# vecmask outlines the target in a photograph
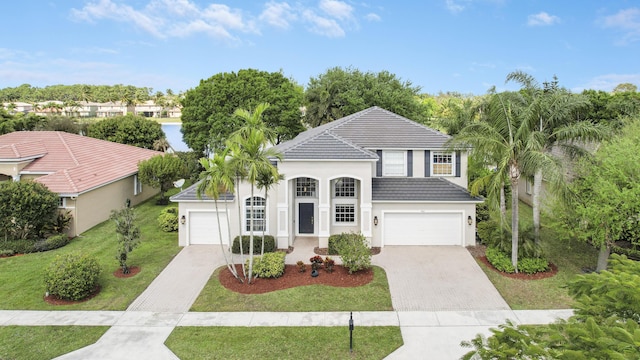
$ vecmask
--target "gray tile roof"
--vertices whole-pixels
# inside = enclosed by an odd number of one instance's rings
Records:
[[[369,154],[363,155],[362,150],[367,149],[371,150],[390,149],[442,149],[450,137],[444,134],[384,109],[375,106],[299,134],[296,138],[281,144],[276,147],[283,155],[283,159],[377,159]],[[326,157],[322,152],[327,152]],[[360,152],[354,150],[359,148]]]
[[[483,202],[482,198],[473,196],[465,189],[442,178],[382,178],[372,178],[372,201],[435,201],[458,202]]]
[[[205,194],[202,194],[201,198],[198,198],[197,193],[197,187],[200,182],[199,181],[180,192],[170,197],[170,201],[174,202],[189,201],[213,201],[213,199],[209,197]],[[223,201],[227,200],[232,201],[234,200],[234,195],[230,193],[224,193],[226,194],[221,194],[219,200]]]
[[[377,154],[357,146],[333,134],[328,131],[324,131],[302,141],[296,142],[292,141],[281,144],[277,148],[283,155],[284,159],[365,159],[378,160]]]

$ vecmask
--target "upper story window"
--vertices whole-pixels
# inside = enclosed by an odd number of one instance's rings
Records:
[[[382,159],[383,165],[382,163],[382,176],[407,176],[406,165],[406,151],[383,151]]]
[[[432,152],[431,173],[432,176],[453,176],[455,170],[454,157],[453,153],[437,152]]]
[[[314,179],[305,177],[303,178],[296,178],[296,197],[316,197],[316,182]]]
[[[334,185],[334,197],[339,198],[352,198],[356,197],[357,190],[356,189],[356,183],[355,179],[347,177],[342,177],[344,178],[339,178],[335,180]]]

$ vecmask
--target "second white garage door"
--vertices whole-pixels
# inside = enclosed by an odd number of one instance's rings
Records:
[[[462,213],[385,213],[383,223],[383,245],[463,245],[462,225]]]
[[[216,213],[211,211],[199,211],[195,212],[190,212],[188,222],[189,225],[188,244],[219,244],[219,234]],[[225,213],[220,213],[220,221],[222,229],[223,239],[223,244],[227,245],[229,244],[226,215]]]

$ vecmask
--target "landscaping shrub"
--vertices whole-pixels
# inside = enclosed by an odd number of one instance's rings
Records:
[[[278,278],[284,274],[285,266],[285,259],[286,253],[282,252],[273,252],[269,253],[265,253],[262,257],[254,257],[253,269],[253,273],[255,277],[262,278]],[[246,265],[248,268],[249,259],[246,259]]]
[[[358,241],[360,234],[350,232],[348,233],[343,233],[331,235],[328,240],[328,255],[338,255],[340,246],[345,242]]]
[[[341,257],[343,265],[349,270],[349,273],[353,273],[357,271],[367,269],[371,267],[371,250],[367,245],[366,238],[361,234],[351,233],[342,238],[338,243],[338,252]]]
[[[616,246],[615,245],[611,247],[611,252],[616,254],[623,255],[627,256],[628,258],[633,260],[640,261],[640,250],[633,248],[624,247]]]
[[[509,255],[494,247],[490,247],[486,249],[486,255],[487,259],[497,270],[508,273],[514,273],[515,271],[510,259]]]
[[[276,246],[274,237],[270,235],[265,235],[264,250],[265,253],[268,253],[276,251]],[[262,246],[262,237],[258,235],[254,235],[254,254],[260,254]],[[243,250],[243,254],[249,254],[249,242],[250,238],[249,235],[242,235]],[[232,246],[232,251],[235,255],[240,253],[240,241],[238,235],[234,239]]]
[[[487,260],[499,271],[507,273],[514,273],[515,270],[511,262],[510,254],[505,253],[499,249],[491,247],[486,250]],[[518,260],[518,268],[519,272],[527,274],[533,274],[546,271],[549,269],[548,262],[545,258],[537,258],[529,257],[527,258],[522,258]]]
[[[518,268],[519,272],[527,274],[533,274],[547,271],[549,268],[549,263],[546,259],[542,258],[524,258],[518,261]]]
[[[65,234],[58,234],[48,237],[47,239],[39,241],[34,244],[34,251],[40,252],[45,251],[53,250],[62,247],[66,245],[70,242],[70,238]]]
[[[64,233],[69,227],[71,223],[72,219],[71,211],[67,210],[63,211],[59,211],[53,218],[50,222],[46,224],[44,228],[44,232],[47,236],[51,236]]]
[[[34,252],[35,250],[34,248],[35,242],[31,240],[7,240],[5,241],[0,241],[0,249],[13,251],[14,254],[25,254]]]
[[[67,254],[63,256],[57,256],[55,260],[51,263],[45,271],[44,280],[47,293],[62,299],[71,300],[81,300],[87,297],[96,289],[101,269],[96,258],[89,255],[77,254]]]
[[[59,198],[57,194],[52,192],[42,184],[31,181],[5,181],[0,183],[0,226],[0,236],[5,239],[12,240],[36,240],[42,233],[45,226],[56,216]]]
[[[0,249],[0,257],[7,257],[15,255],[15,252],[12,250]]]
[[[507,254],[511,254],[512,240],[511,231],[505,227],[501,228],[499,222],[495,220],[489,220],[478,223],[477,227],[478,235],[483,243],[489,247],[494,247]],[[529,224],[524,224],[519,231],[518,258],[538,258],[543,257],[543,251],[541,246],[535,243],[533,232],[533,226]]]
[[[174,207],[169,207],[164,209],[163,209],[157,219],[159,225],[161,229],[166,232],[173,232],[178,231],[178,224],[179,226],[178,217],[178,209]]]

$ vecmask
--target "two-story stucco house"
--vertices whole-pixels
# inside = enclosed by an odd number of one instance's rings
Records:
[[[252,201],[248,184],[240,184],[240,200],[228,194],[219,204],[224,243],[229,243],[226,219],[230,220],[232,237],[238,235],[239,221],[242,225],[242,234],[248,234],[252,223],[256,232],[264,230],[275,237],[279,248],[291,247],[297,237],[317,237],[318,247],[327,247],[329,235],[350,231],[362,233],[375,248],[393,245],[454,245],[463,246],[475,244],[475,205],[483,200],[472,196],[467,192],[467,154],[463,152],[446,152],[445,145],[449,136],[378,107],[373,107],[302,133],[292,140],[280,144],[275,147],[282,155],[282,159],[274,161],[284,179],[270,190],[265,207],[264,193],[256,192]],[[219,239],[213,201],[206,198],[198,199],[194,185],[171,198],[178,203],[181,222],[179,233],[179,244],[183,246],[206,243],[217,244]],[[249,205],[255,204],[254,221],[250,221]],[[237,201],[241,202],[242,216],[238,218]]]

